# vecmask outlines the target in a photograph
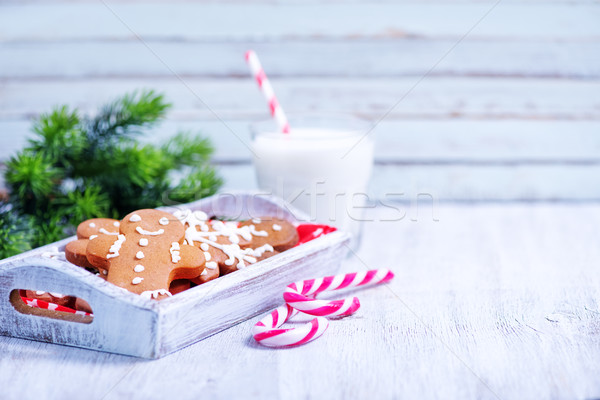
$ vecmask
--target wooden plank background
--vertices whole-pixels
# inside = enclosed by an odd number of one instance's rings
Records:
[[[91,112],[100,104],[124,92],[141,88],[154,88],[165,93],[175,105],[167,121],[148,138],[157,142],[182,129],[200,131],[211,137],[216,147],[215,159],[230,188],[248,189],[255,186],[248,145],[248,124],[268,117],[266,106],[249,75],[242,54],[253,47],[260,56],[288,113],[349,113],[373,122],[390,113],[373,131],[376,142],[376,165],[371,192],[380,199],[391,193],[404,193],[408,199],[426,191],[439,200],[600,200],[600,5],[591,1],[483,1],[312,1],[302,2],[283,1],[171,2],[58,2],[54,1],[0,2],[0,160],[5,160],[26,142],[31,118],[63,102]],[[216,113],[237,135],[215,118]]]

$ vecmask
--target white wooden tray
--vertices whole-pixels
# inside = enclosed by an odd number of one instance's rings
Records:
[[[0,261],[0,334],[5,335],[147,358],[159,358],[282,304],[282,294],[286,285],[294,281],[336,273],[345,254],[350,237],[348,233],[336,231],[262,261],[245,269],[235,272],[160,301],[146,299],[107,282],[81,268],[64,261],[41,255],[55,245],[62,251],[70,238]],[[215,196],[185,205],[188,209],[204,211],[208,214],[239,219],[263,216],[278,216],[296,223],[305,217],[278,198],[244,193]],[[78,297],[88,301],[93,310],[93,318],[27,307],[19,298],[17,289],[27,289],[61,293]]]

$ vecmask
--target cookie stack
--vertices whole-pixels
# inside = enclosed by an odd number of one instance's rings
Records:
[[[132,212],[120,221],[102,218],[84,221],[77,228],[78,239],[67,244],[65,251],[67,260],[76,265],[89,269],[111,283],[148,298],[160,299],[241,269],[293,247],[298,243],[298,234],[295,226],[285,220],[269,217],[244,221],[223,221],[211,219],[202,211],[179,210],[172,214],[161,210],[145,209]]]

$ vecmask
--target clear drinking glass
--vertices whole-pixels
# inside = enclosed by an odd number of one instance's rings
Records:
[[[287,135],[279,132],[273,120],[251,125],[254,164],[258,185],[261,190],[281,197],[308,215],[310,222],[332,225],[353,235],[353,247],[357,248],[360,238],[360,232],[363,210],[368,199],[367,192],[368,181],[372,173],[374,146],[370,137],[366,136],[369,126],[366,122],[352,117],[303,115],[290,117],[291,132]]]

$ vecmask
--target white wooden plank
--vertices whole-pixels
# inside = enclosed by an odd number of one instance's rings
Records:
[[[587,164],[600,161],[600,121],[591,121],[475,120],[427,120],[417,119],[395,120],[383,120],[368,136],[375,141],[375,158],[380,163],[418,164],[447,164],[466,163],[489,164],[549,164],[556,163]],[[215,148],[214,161],[228,163],[250,162],[252,155],[249,149],[251,142],[248,120],[227,120],[225,125],[219,121],[209,120],[177,121],[168,120],[141,138],[142,142],[162,143],[178,131],[187,131],[202,134],[210,139]],[[6,160],[27,144],[31,125],[28,121],[0,121],[0,162]]]
[[[0,37],[4,41],[38,40],[131,39],[133,34],[119,21],[121,20],[143,37],[180,38],[199,40],[259,40],[311,38],[410,37],[432,37],[447,36],[459,39],[485,15],[494,3],[431,4],[425,5],[415,3],[393,4],[304,4],[300,3],[270,4],[199,4],[189,3],[169,4],[153,3],[123,4],[116,2],[107,2],[111,9],[102,3],[80,4],[66,4],[4,5],[0,14]],[[597,23],[600,11],[594,4],[546,4],[543,8],[533,4],[506,3],[496,7],[470,35],[474,38],[502,37],[516,39],[535,38],[588,39],[600,35],[600,27]]]
[[[387,118],[408,118],[533,119],[600,119],[600,80],[582,81],[578,80],[490,78],[448,78],[428,77],[411,90],[418,81],[417,77],[389,79],[364,79],[332,77],[328,78],[273,78],[272,82],[280,101],[288,113],[354,113],[376,121],[399,102]],[[97,107],[127,92],[145,88],[152,88],[164,94],[174,106],[168,115],[173,121],[215,119],[211,109],[223,119],[244,120],[268,118],[268,108],[254,81],[246,76],[236,79],[213,79],[184,77],[184,84],[174,77],[155,78],[59,80],[0,80],[0,119],[27,118],[50,110],[54,105],[67,104],[88,113],[96,111]]]
[[[375,165],[367,195],[371,199],[380,203],[391,204],[395,202],[423,202],[427,204],[434,201],[600,201],[600,165],[563,165],[559,164],[541,165],[485,165],[451,164],[449,165],[404,165]],[[219,171],[226,181],[223,190],[252,189],[257,187],[253,168],[249,165],[221,165]]]
[[[132,79],[140,78],[172,77],[174,72],[185,77],[224,77],[239,76],[246,77],[249,73],[244,58],[245,52],[252,47],[260,54],[263,64],[272,78],[282,76],[375,77],[420,76],[427,73],[433,76],[490,76],[596,78],[600,76],[600,44],[595,40],[573,42],[566,40],[562,41],[501,39],[488,40],[464,39],[456,48],[457,39],[405,39],[324,41],[320,40],[289,40],[258,43],[253,41],[233,42],[202,42],[168,41],[147,39],[149,48],[137,41],[86,41],[3,43],[0,47],[0,79],[17,78],[96,78],[121,76]]]
[[[588,244],[598,240],[599,205],[487,205],[471,206],[439,205],[437,222],[430,219],[389,221],[390,209],[372,209],[374,222],[366,224],[359,258],[344,260],[344,271],[358,271],[366,268],[391,267],[397,276],[388,286],[356,291],[362,306],[355,316],[334,321],[322,339],[297,349],[271,350],[256,346],[248,333],[258,318],[241,324],[161,360],[146,362],[132,358],[0,337],[0,382],[5,397],[96,398],[194,398],[200,396],[218,399],[245,398],[404,398],[439,399],[441,392],[446,398],[515,399],[597,398],[600,391],[599,343],[597,338],[600,279],[591,266],[600,256],[600,248]]]

